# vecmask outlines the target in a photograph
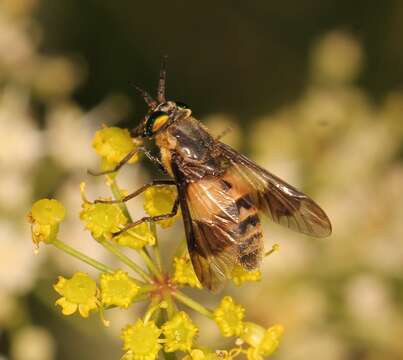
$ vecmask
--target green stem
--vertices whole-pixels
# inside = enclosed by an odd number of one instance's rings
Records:
[[[120,260],[128,266],[139,275],[147,282],[150,283],[152,282],[152,278],[139,266],[123,253],[119,250],[116,246],[104,239],[101,239],[97,241],[109,251],[119,258]]]
[[[211,310],[208,309],[196,301],[179,291],[174,291],[176,292],[172,292],[172,296],[185,305],[205,316],[209,318],[213,318],[213,314]]]
[[[155,269],[156,269],[151,259],[150,258],[148,251],[144,247],[144,249],[138,251],[141,256],[146,263],[146,264],[150,271],[154,273],[160,280],[161,278],[161,273],[157,270],[156,272]],[[114,197],[117,201],[122,199],[121,193],[118,186],[116,181],[115,176],[108,176],[108,180]],[[122,210],[124,214],[127,218],[129,222],[133,222],[133,220],[131,216],[125,203],[123,202],[119,203],[120,210]]]
[[[154,236],[155,240],[155,244],[153,248],[154,249],[154,253],[157,265],[158,268],[161,273],[162,269],[162,265],[161,256],[159,245],[158,236],[155,222],[151,222],[149,226],[151,231]]]
[[[152,300],[148,307],[143,319],[144,323],[148,322],[151,318],[155,312],[160,310],[160,300],[155,298],[155,299]]]
[[[185,250],[187,251],[186,239],[184,238],[182,238],[178,244],[175,250],[174,254],[174,258],[178,258],[184,255],[185,254]],[[174,272],[174,261],[171,261],[171,263],[170,267],[171,267],[170,271],[173,272]]]
[[[136,297],[143,294],[148,294],[148,293],[153,291],[156,290],[157,286],[154,284],[144,284],[142,285],[141,285],[140,289]]]
[[[115,271],[106,265],[99,262],[92,258],[91,258],[68,245],[60,240],[56,239],[52,242],[54,246],[68,254],[82,261],[99,270],[103,272],[113,273]]]
[[[107,176],[110,186],[112,192],[115,199],[117,200],[121,200],[122,198],[122,196],[119,188],[116,182],[115,177],[116,176]],[[122,211],[129,221],[130,222],[132,222],[133,221],[130,215],[127,207],[125,203],[123,202],[119,202],[118,205]]]
[[[162,280],[163,278],[162,274],[159,270],[155,265],[154,263],[145,249],[139,249],[138,252],[141,257],[142,257],[148,268],[157,278],[157,279]]]
[[[163,353],[164,358],[167,360],[176,360],[177,358],[174,352],[167,352],[163,350],[162,355]]]
[[[168,320],[172,318],[177,311],[176,305],[175,304],[173,300],[171,295],[170,294],[165,297],[164,298],[168,305],[167,310],[166,308],[167,320]]]

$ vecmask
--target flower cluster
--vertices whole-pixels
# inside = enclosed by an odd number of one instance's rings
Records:
[[[63,315],[71,315],[77,313],[86,318],[92,313],[98,313],[106,326],[109,322],[104,318],[106,310],[117,307],[126,309],[139,301],[149,301],[149,305],[143,317],[123,328],[121,334],[123,342],[124,360],[155,360],[161,351],[168,353],[184,353],[187,359],[202,359],[220,356],[231,359],[243,353],[250,360],[260,359],[271,354],[277,347],[282,334],[282,327],[278,324],[266,330],[257,324],[244,321],[245,309],[228,296],[223,297],[216,309],[211,310],[182,292],[183,287],[203,288],[193,269],[188,252],[181,241],[172,261],[172,273],[164,271],[157,235],[157,226],[164,228],[171,227],[181,214],[154,223],[150,220],[134,223],[122,197],[126,195],[119,187],[115,176],[105,175],[114,198],[100,198],[91,202],[85,194],[85,183],[81,185],[82,208],[80,218],[94,239],[117,257],[131,269],[131,273],[112,268],[78,251],[58,238],[59,225],[66,213],[62,204],[56,200],[42,199],[33,204],[28,220],[32,225],[32,237],[36,246],[41,242],[52,245],[94,267],[100,271],[99,279],[94,279],[84,272],[75,272],[71,278],[60,277],[53,287],[60,296],[56,301]],[[114,167],[126,158],[128,163],[137,162],[138,156],[126,157],[139,145],[131,140],[126,130],[105,127],[96,133],[93,143],[94,148],[102,160],[102,168],[116,172]],[[215,323],[224,337],[233,337],[235,341],[232,349],[215,352],[200,345],[197,341],[199,329],[185,310],[188,308],[205,315]],[[175,187],[170,186],[154,186],[144,190],[144,209],[149,218],[171,212],[177,195]],[[236,265],[230,279],[238,286],[248,281],[258,281],[261,276],[259,271],[249,272]],[[144,260],[145,267],[132,260],[122,248],[134,251]],[[183,311],[177,306],[184,306]]]

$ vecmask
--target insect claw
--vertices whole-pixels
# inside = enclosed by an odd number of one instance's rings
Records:
[[[100,176],[109,174],[118,171],[114,169],[113,170],[101,171],[100,172],[92,171],[91,169],[87,169],[87,173],[92,176]]]
[[[92,169],[87,169],[87,174],[88,174],[92,176],[98,176],[103,175],[99,173],[101,172],[97,172],[90,170]]]
[[[112,236],[112,238],[114,238],[120,235],[124,232],[124,228],[123,230],[121,230],[117,232],[115,232],[111,234]]]

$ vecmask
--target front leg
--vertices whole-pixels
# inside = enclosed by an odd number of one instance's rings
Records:
[[[109,170],[98,172],[93,171],[89,169],[87,171],[90,175],[94,176],[98,176],[105,175],[117,172],[120,168],[122,168],[125,164],[129,162],[129,160],[139,153],[143,152],[149,160],[158,166],[160,170],[162,170],[163,173],[168,174],[167,173],[159,158],[150,153],[146,148],[142,147],[138,147],[137,149],[133,150],[126,155],[114,168]]]
[[[126,224],[124,228],[121,230],[115,233],[113,233],[113,237],[115,237],[132,228],[145,222],[154,222],[167,219],[174,217],[178,213],[179,205],[179,197],[177,197],[175,201],[172,209],[170,213],[153,216],[144,217],[134,222]]]
[[[147,151],[142,147],[138,147],[138,148],[131,151],[116,165],[113,169],[99,172],[95,172],[89,169],[87,171],[90,175],[94,176],[98,176],[105,175],[113,173],[117,171],[122,167],[133,157],[137,154],[142,151]]]
[[[159,186],[176,185],[175,181],[170,179],[165,179],[167,180],[154,180],[149,183],[144,185],[140,188],[132,193],[129,194],[119,200],[102,200],[98,199],[93,202],[95,203],[100,203],[111,204],[122,203],[127,201],[139,195],[152,186]]]
[[[144,149],[143,151],[144,153],[150,161],[157,165],[159,168],[164,174],[168,175],[166,170],[161,161],[158,157],[150,153],[148,150]]]

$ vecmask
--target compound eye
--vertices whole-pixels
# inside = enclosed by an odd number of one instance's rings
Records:
[[[178,102],[177,100],[176,104],[178,108],[183,109],[189,109],[189,106],[186,104],[182,102]]]
[[[145,136],[149,137],[153,135],[156,132],[169,120],[169,115],[166,113],[161,111],[158,111],[154,112],[148,117],[145,128]]]

